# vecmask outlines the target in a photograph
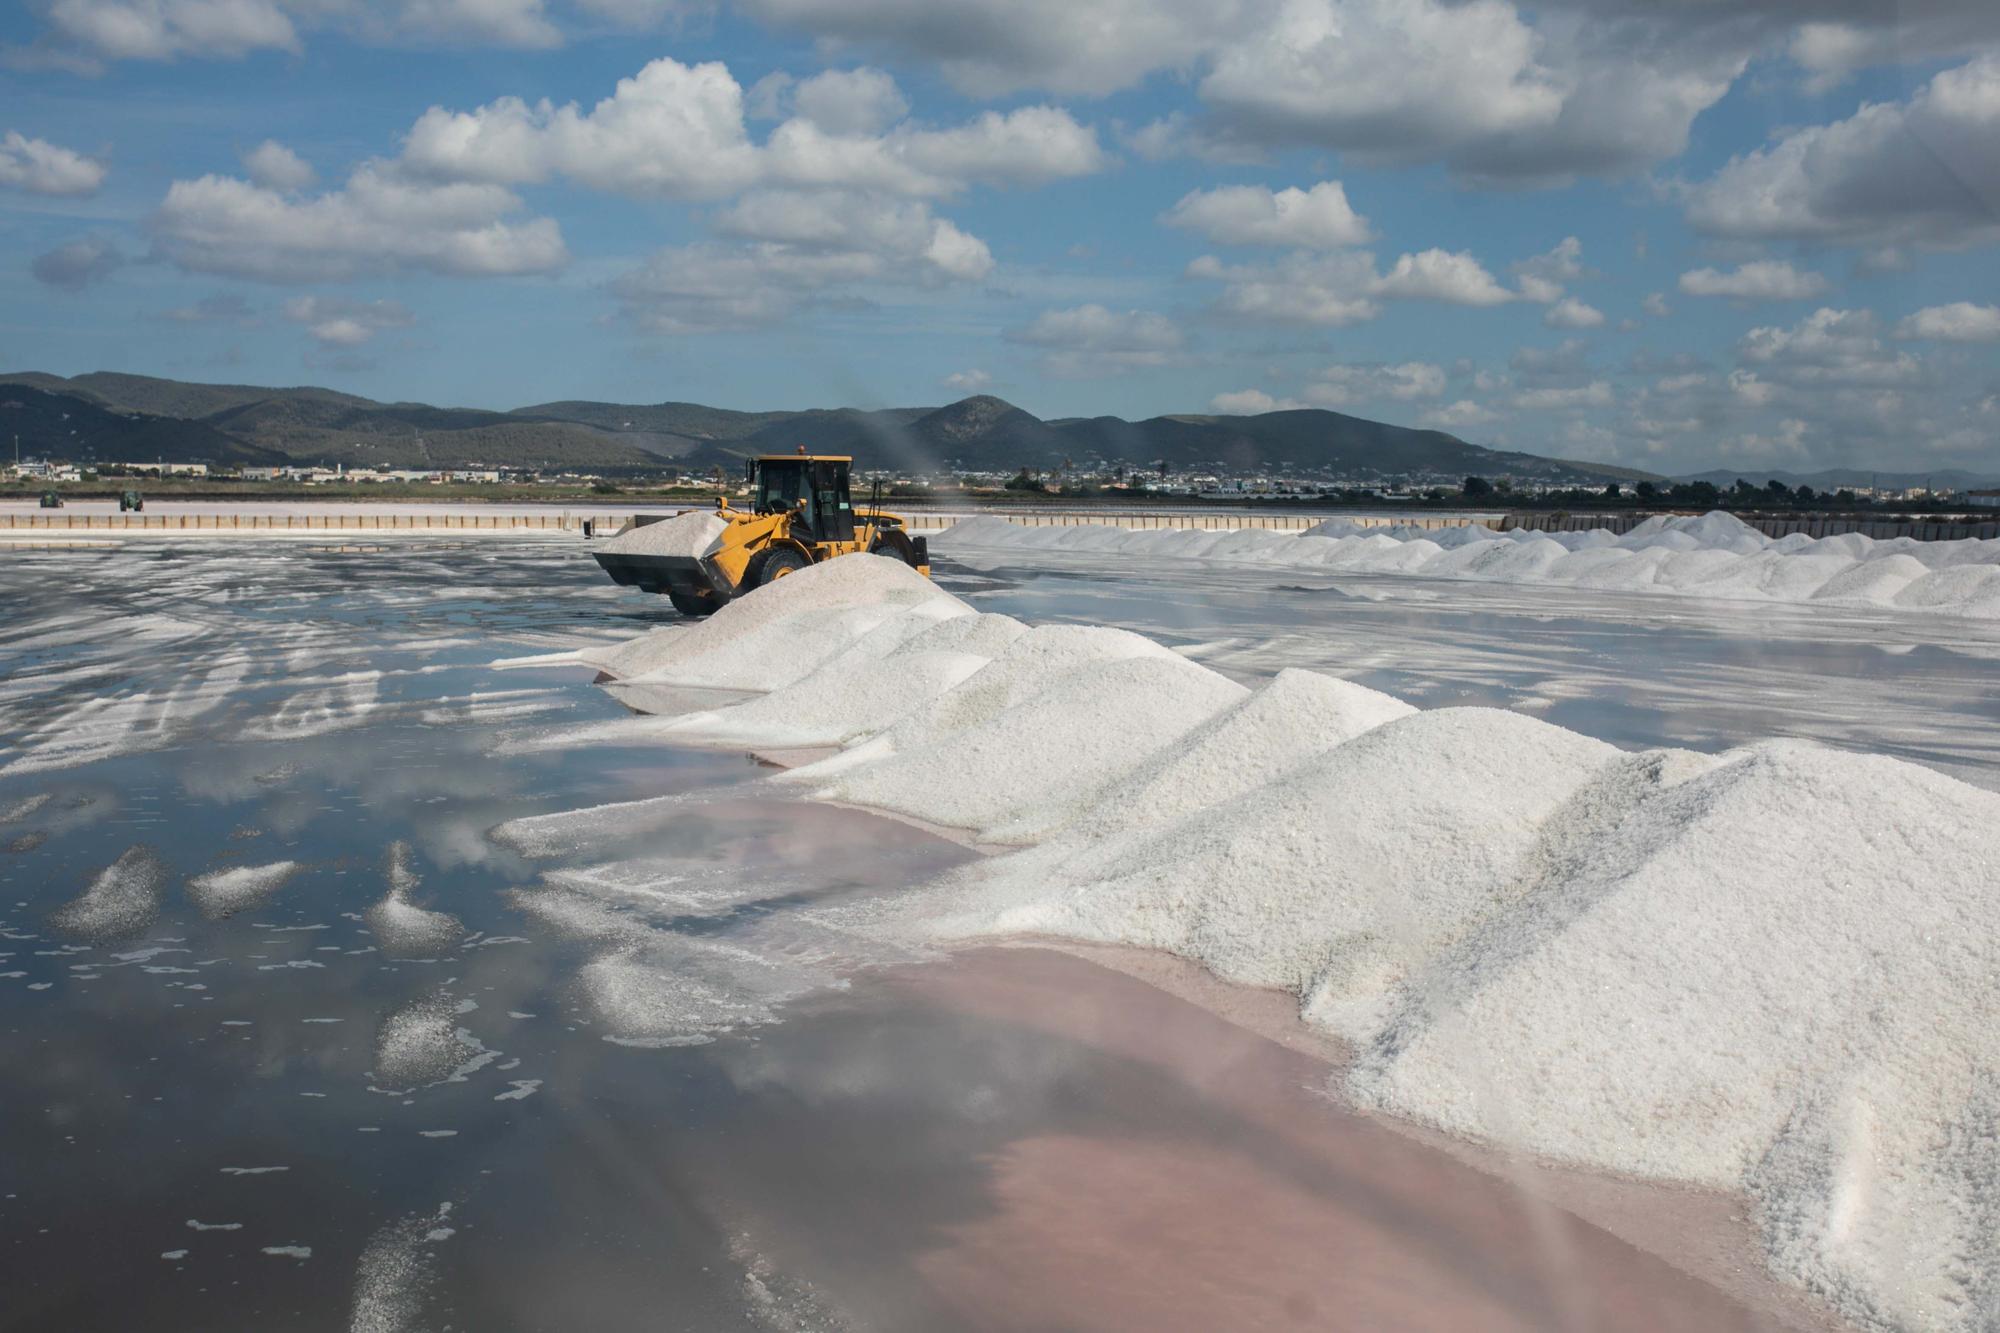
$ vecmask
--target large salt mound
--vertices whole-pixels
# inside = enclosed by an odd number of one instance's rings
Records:
[[[1036,696],[1060,678],[1086,664],[1138,657],[1184,660],[1150,639],[1126,631],[1107,628],[1059,625],[1034,627],[1014,637],[986,665],[902,718],[886,731],[858,743],[838,755],[780,776],[779,781],[812,784],[881,760],[897,752],[934,744],[946,737],[991,720],[1016,703]]]
[[[1924,577],[1930,572],[1922,563],[1909,555],[1897,553],[1851,565],[1822,584],[1812,595],[1813,600],[1849,601],[1878,604],[1892,603],[1898,594],[1913,581]]]
[[[2000,1261],[1991,1214],[2000,1147],[1992,1133],[2000,1059],[2000,928],[1992,868],[2000,863],[2000,797],[1909,764],[1789,742],[1759,746],[1600,794],[1598,809],[1573,812],[1589,826],[1517,910],[1494,918],[1431,967],[1351,1077],[1361,1099],[1441,1128],[1596,1167],[1754,1192],[1781,1271],[1838,1298],[1849,1312],[1890,1327],[1975,1329],[2000,1322]]]
[[[1097,838],[1135,827],[1167,824],[1265,784],[1299,764],[1380,725],[1414,713],[1414,707],[1372,689],[1305,669],[1284,669],[1234,707],[1220,713],[1159,752],[1085,808],[1058,805],[1024,813],[1008,826],[1011,833],[1040,840],[1061,831],[1072,837]]]
[[[2000,567],[1967,564],[1933,571],[1913,581],[1894,597],[1895,604],[1902,607],[1968,609],[1993,607],[2000,602]]]
[[[1521,715],[1486,709],[1460,708],[1418,713],[1380,725],[1259,787],[1166,826],[1139,828],[1094,844],[1054,870],[1038,855],[1023,857],[1024,883],[993,869],[987,907],[959,900],[939,929],[946,934],[1037,932],[1165,950],[1196,961],[1228,981],[1287,990],[1300,997],[1309,1018],[1350,1035],[1371,1030],[1367,1016],[1393,981],[1507,903],[1515,867],[1534,845],[1540,824],[1617,752],[1608,745]]]
[[[711,554],[728,525],[711,510],[688,511],[672,519],[632,528],[604,542],[594,549],[608,553],[637,554],[698,558]]]
[[[1024,842],[1057,811],[1086,801],[1160,749],[1246,695],[1245,687],[1173,654],[1088,663],[1073,670],[991,718],[840,776],[812,793],[819,798],[859,804],[973,832],[995,841]]]
[[[581,653],[578,658],[623,679],[685,686],[767,691],[794,683],[892,620],[912,635],[941,619],[970,614],[970,609],[898,559],[856,553],[823,562],[736,599],[702,622],[661,629],[624,645]]]
[[[879,733],[982,668],[1028,629],[1021,622],[1000,615],[965,615],[934,622],[907,638],[902,620],[889,622],[797,682],[737,706],[679,717],[666,726],[667,738],[766,748],[808,748],[838,746]]]

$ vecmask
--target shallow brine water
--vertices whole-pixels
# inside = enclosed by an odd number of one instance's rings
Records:
[[[1751,1328],[1813,1324],[1813,1314],[1747,1275],[1726,1295],[1520,1187],[1325,1101],[1323,1060],[1080,957],[1026,947],[919,960],[885,953],[816,921],[813,907],[923,879],[971,853],[904,824],[771,796],[748,757],[641,745],[540,743],[550,727],[623,716],[625,706],[574,668],[489,665],[671,622],[665,603],[610,588],[574,544],[493,541],[332,551],[179,545],[9,555],[0,578],[0,1257],[0,1328],[773,1328]],[[1422,617],[1359,619],[1345,600],[1269,601],[1253,624],[1239,592],[943,569],[945,582],[998,610],[1178,626],[1182,643],[1252,670],[1251,634],[1282,657],[1275,624],[1337,658],[1373,623],[1379,651]],[[1688,1250],[1741,1242],[1723,1208]]]

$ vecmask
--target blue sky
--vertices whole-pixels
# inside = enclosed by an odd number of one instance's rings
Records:
[[[1259,410],[1304,404],[1445,429],[1479,442],[1671,471],[1710,466],[2000,469],[2000,9],[1982,0],[1909,0],[1888,25],[1853,0],[1748,0],[1723,12],[1626,0],[1571,0],[1527,10],[1496,0],[747,0],[715,6],[634,0],[50,0],[0,17],[0,367],[336,387],[378,398],[503,407],[556,398],[684,399],[745,408],[934,403],[988,390],[1044,416]]]

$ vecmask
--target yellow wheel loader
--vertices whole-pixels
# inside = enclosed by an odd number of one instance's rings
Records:
[[[692,616],[710,615],[731,600],[815,563],[852,553],[868,552],[900,559],[928,578],[930,569],[926,538],[910,536],[901,517],[882,511],[876,503],[857,511],[850,495],[851,457],[806,454],[802,448],[796,455],[765,455],[747,460],[750,509],[732,508],[726,496],[718,498],[716,514],[726,524],[719,538],[700,556],[596,552],[595,558],[616,583],[667,595],[677,610]]]

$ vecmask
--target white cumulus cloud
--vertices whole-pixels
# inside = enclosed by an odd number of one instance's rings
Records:
[[[103,164],[82,154],[39,138],[30,138],[10,129],[0,141],[0,186],[51,196],[81,196],[95,193],[106,179],[107,169]]]
[[[304,326],[315,340],[327,347],[352,348],[366,343],[383,330],[408,326],[415,321],[411,312],[397,302],[385,300],[363,302],[319,296],[301,296],[287,301],[280,310],[288,321]]]
[[[1248,388],[1237,391],[1230,391],[1217,394],[1210,401],[1211,412],[1217,415],[1258,415],[1274,411],[1295,408],[1303,405],[1291,399],[1278,399],[1261,389]]]
[[[1691,225],[1710,234],[1743,238],[1794,239],[1877,246],[1913,244],[1952,248],[2000,239],[2000,55],[1989,55],[1936,75],[1906,102],[1869,103],[1847,120],[1795,130],[1768,147],[1734,158],[1712,178],[1690,189],[1685,210]]]
[[[1542,322],[1549,327],[1558,329],[1577,330],[1601,327],[1605,322],[1605,316],[1600,310],[1574,297],[1564,297],[1545,312]]]
[[[1405,255],[1374,284],[1374,294],[1394,298],[1428,300],[1467,306],[1494,306],[1517,299],[1514,293],[1507,290],[1469,253],[1432,249]]]
[[[1091,303],[1072,308],[1044,311],[1026,326],[1007,330],[1004,335],[1011,342],[1042,349],[1044,368],[1051,374],[1079,379],[1175,364],[1183,359],[1187,340],[1178,325],[1162,313],[1140,310],[1114,311],[1102,305]]]
[[[1822,273],[1803,271],[1784,261],[1755,261],[1742,264],[1729,273],[1706,267],[1682,273],[1677,287],[1685,296],[1718,297],[1750,301],[1807,300],[1823,295],[1830,285]]]
[[[1446,374],[1441,366],[1423,362],[1409,362],[1378,366],[1337,364],[1320,370],[1302,394],[1308,401],[1319,406],[1340,407],[1362,402],[1387,400],[1408,401],[1441,396],[1446,386]]]
[[[1602,379],[1583,385],[1572,387],[1553,387],[1522,390],[1512,396],[1511,405],[1520,410],[1570,410],[1611,406],[1615,400],[1611,385]]]
[[[316,181],[316,171],[292,149],[274,140],[268,139],[242,155],[242,162],[252,181],[268,189],[287,191],[305,189]]]
[[[1094,173],[1109,164],[1095,133],[1058,107],[1032,106],[982,114],[960,125],[936,129],[904,120],[879,133],[872,127],[904,107],[892,81],[873,70],[819,76],[800,85],[792,99],[800,113],[776,126],[762,145],[754,141],[746,125],[745,92],[724,64],[712,62],[691,66],[664,57],[651,62],[590,109],[504,97],[469,112],[429,108],[406,136],[400,165],[424,178],[512,185],[542,182],[560,176],[595,190],[694,199],[724,198],[759,185],[873,190],[913,196],[948,196],[973,183],[1032,185]]]
[[[557,224],[549,218],[510,219],[523,205],[512,192],[496,185],[412,183],[375,162],[356,169],[342,188],[302,197],[231,177],[212,175],[174,182],[148,224],[162,255],[188,270],[278,282],[321,281],[413,269],[459,276],[496,276],[554,272],[569,259]]]
[[[1900,321],[1895,330],[1897,338],[1971,343],[2000,341],[2000,306],[1982,305],[1962,301],[1920,310]]]
[[[1294,187],[1276,191],[1260,186],[1233,186],[1188,193],[1160,218],[1166,225],[1196,231],[1219,245],[1260,246],[1322,250],[1364,244],[1372,238],[1367,220],[1353,210],[1340,181],[1322,181],[1305,190]]]
[[[284,7],[272,0],[55,0],[46,13],[53,34],[94,57],[113,60],[166,60],[179,57],[238,58],[257,50],[301,50],[297,30]]]
[[[1907,384],[1922,377],[1922,364],[1912,353],[1886,348],[1879,335],[1879,322],[1871,311],[1822,308],[1790,327],[1764,326],[1751,329],[1739,342],[1738,351],[1744,361],[1760,367],[1760,374],[1794,384],[1875,387]]]

